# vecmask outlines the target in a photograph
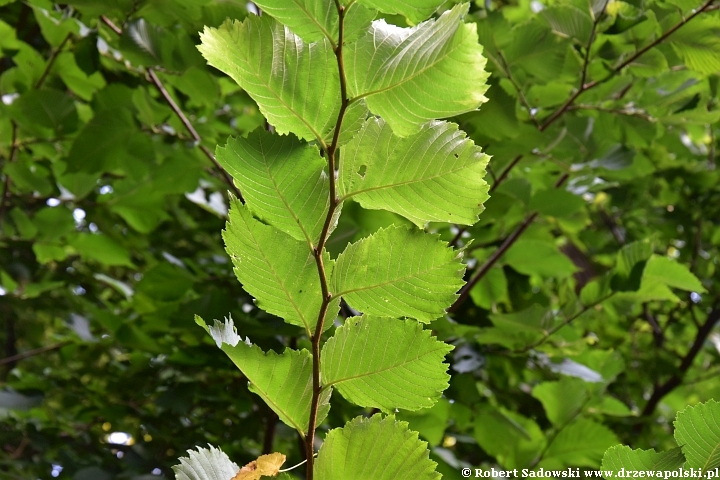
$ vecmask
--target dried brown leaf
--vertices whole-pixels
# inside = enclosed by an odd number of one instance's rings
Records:
[[[277,476],[280,468],[286,459],[286,455],[276,452],[269,454],[260,456],[255,460],[242,467],[236,475],[230,480],[258,480],[263,476]]]

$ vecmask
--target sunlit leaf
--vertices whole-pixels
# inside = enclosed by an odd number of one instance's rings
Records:
[[[431,122],[423,126],[419,133],[401,139],[394,135],[389,125],[381,119],[371,118],[345,148],[339,174],[340,194],[353,199],[367,209],[386,209],[404,216],[420,227],[429,221],[450,222],[469,225],[476,222],[479,214],[483,209],[482,203],[488,198],[487,184],[483,178],[489,157],[460,131],[455,124],[444,122]]]
[[[257,346],[245,342],[237,335],[233,321],[226,319],[223,324],[215,319],[213,327],[208,327],[200,317],[196,316],[196,322],[210,334],[219,346],[248,379],[250,391],[259,395],[275,412],[282,421],[299,432],[307,432],[312,394],[312,355],[306,350],[293,350],[288,348],[281,355],[272,351],[264,352]],[[326,417],[330,407],[329,402],[332,390],[328,388],[320,398],[320,407],[318,413],[318,424]]]
[[[383,417],[379,413],[370,418],[358,417],[349,422],[342,428],[330,430],[319,452],[315,467],[315,477],[319,480],[411,480],[439,480],[442,476],[435,471],[436,463],[430,460],[426,442],[419,441],[417,433],[408,430],[406,422],[396,421],[394,416]]]
[[[403,321],[389,318],[363,316],[348,319],[325,344],[322,353],[322,376],[325,386],[332,386],[351,402],[364,407],[374,407],[389,411],[395,408],[414,410],[433,406],[448,385],[447,364],[443,363],[444,357],[453,347],[435,339],[414,320]]]
[[[445,118],[477,109],[486,99],[484,94],[488,88],[486,82],[488,75],[484,68],[486,60],[482,55],[482,47],[478,44],[475,25],[462,23],[461,18],[467,13],[468,5],[458,5],[435,20],[430,20],[412,28],[400,28],[379,20],[374,22],[366,35],[347,47],[345,55],[349,94],[356,99],[365,98],[369,110],[383,117],[397,135],[405,136],[418,132],[422,124],[431,119]]]
[[[402,227],[389,227],[348,246],[338,258],[331,281],[332,292],[338,296],[343,296],[349,304],[360,311],[371,315],[414,318],[422,322],[430,321],[442,315],[456,298],[456,293],[463,284],[462,276],[463,268],[458,254],[435,236]]]

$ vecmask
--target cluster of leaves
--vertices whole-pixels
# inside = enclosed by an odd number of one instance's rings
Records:
[[[408,316],[428,323],[436,345],[451,344],[449,386],[431,407],[394,413],[426,442],[439,473],[457,479],[459,468],[618,467],[665,465],[653,452],[630,453],[618,443],[665,452],[693,442],[670,422],[685,406],[719,397],[716,323],[720,318],[717,267],[720,254],[720,181],[715,156],[719,133],[720,15],[716,2],[689,0],[607,1],[551,0],[474,2],[463,17],[461,33],[474,26],[490,71],[488,101],[476,112],[478,97],[436,102],[468,74],[429,80],[342,106],[333,38],[340,34],[334,1],[297,1],[307,14],[266,1],[260,18],[244,2],[199,0],[73,0],[67,3],[0,0],[0,223],[0,309],[3,385],[0,395],[0,476],[119,479],[171,477],[178,453],[201,443],[217,445],[239,464],[273,451],[286,452],[290,466],[304,459],[306,447],[263,401],[271,395],[220,355],[212,339],[192,322],[193,312],[208,320],[232,316],[236,328],[257,345],[222,348],[278,359],[284,350],[311,349],[314,301],[287,302],[262,288],[243,292],[234,277],[232,260],[244,262],[238,273],[250,276],[247,236],[231,233],[243,228],[258,231],[256,247],[287,261],[282,279],[318,290],[317,268],[301,279],[297,274],[316,261],[313,250],[331,202],[327,162],[339,108],[346,108],[336,194],[345,203],[326,245],[325,267],[337,269],[348,241],[369,260],[362,238],[388,242],[396,235],[434,236],[464,250],[465,284],[457,298],[414,294],[411,300],[372,302],[396,292],[351,293],[342,304],[327,304],[330,317],[339,311],[338,329],[329,318],[324,340],[355,324],[343,318],[381,308],[380,316]],[[441,170],[450,164],[427,162],[439,151],[420,148],[410,140],[416,134],[454,140],[462,172],[393,196],[372,192],[391,175],[412,175],[411,161]],[[289,47],[275,64],[265,41],[224,60],[239,67],[224,74],[209,68],[196,47],[203,26],[220,27],[229,17],[232,42],[260,33]],[[459,15],[455,2],[405,1],[415,8],[391,11],[377,32],[397,32],[379,44],[377,61],[402,42],[402,32],[430,16]],[[340,384],[320,429],[326,432],[364,414],[384,429],[361,388]],[[369,56],[347,67],[347,98],[390,87],[405,70],[374,64]],[[366,1],[348,8],[345,57],[358,54],[372,9],[395,3]],[[490,198],[474,227],[474,209],[446,209],[490,189]],[[232,208],[227,257],[219,234],[228,211],[227,190],[248,204]],[[280,196],[259,181],[272,171],[289,203],[271,203]],[[447,31],[436,39],[460,47],[476,37]],[[488,187],[480,181],[482,169],[474,144],[490,155]],[[283,114],[283,105],[292,98],[308,124]],[[410,320],[395,320],[395,338],[411,338]],[[385,411],[411,401],[398,394],[376,408]],[[699,465],[702,457],[685,451],[673,464]],[[323,194],[327,202],[298,206],[292,199]],[[325,103],[310,105],[307,90],[330,92]],[[708,422],[704,437],[715,446],[717,428]],[[133,439],[112,444],[112,432],[127,432]],[[344,281],[355,275],[345,255],[346,274],[328,277]],[[382,172],[386,158],[398,158],[395,172]],[[289,83],[288,71],[304,75],[305,82]],[[418,102],[426,81],[435,95]],[[288,208],[307,214],[288,223]],[[297,257],[284,247],[301,244],[304,253]],[[273,127],[280,137],[259,129],[266,120]],[[284,155],[299,159],[290,166],[277,163]],[[423,122],[468,111],[446,122]],[[716,415],[712,402],[696,412]],[[398,380],[382,379],[392,395]],[[377,78],[364,75],[381,67],[388,70]],[[449,315],[430,316],[453,302]],[[367,109],[383,119],[366,120]],[[244,67],[256,60],[261,70]]]

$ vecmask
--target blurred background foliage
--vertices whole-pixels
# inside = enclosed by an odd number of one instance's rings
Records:
[[[466,246],[469,282],[449,316],[431,324],[438,337],[457,346],[449,358],[452,380],[443,400],[430,410],[397,414],[425,439],[446,478],[455,479],[463,466],[522,468],[597,467],[606,448],[617,443],[662,450],[673,447],[672,418],[686,405],[720,397],[719,332],[720,175],[715,159],[719,133],[720,13],[714,0],[491,0],[473,3],[468,21],[474,21],[492,73],[488,104],[455,120],[491,155],[491,196],[479,223],[468,230],[428,224],[456,246]],[[231,80],[206,65],[195,47],[201,28],[259,12],[252,4],[233,0],[74,0],[60,5],[47,0],[0,0],[0,455],[0,479],[130,479],[173,478],[169,468],[188,447],[217,444],[240,465],[269,450],[285,452],[291,465],[303,459],[297,437],[248,389],[242,375],[193,322],[194,313],[211,320],[231,314],[240,330],[265,349],[307,346],[301,331],[257,310],[234,277],[220,237],[232,183],[212,158],[215,145],[265,125],[254,102]],[[328,245],[331,251],[402,218],[350,204]],[[337,397],[322,432],[364,412]],[[406,19],[389,19],[405,27]]]

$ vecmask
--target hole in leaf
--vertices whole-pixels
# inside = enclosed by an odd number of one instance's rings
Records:
[[[367,168],[367,166],[366,165],[361,165],[357,173],[362,179],[363,177],[364,179]]]

